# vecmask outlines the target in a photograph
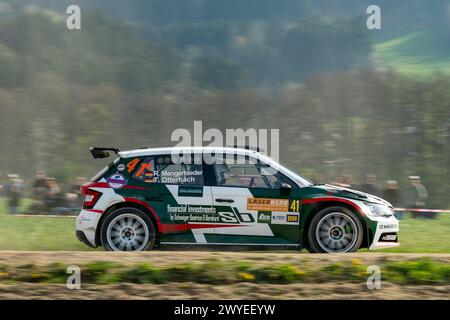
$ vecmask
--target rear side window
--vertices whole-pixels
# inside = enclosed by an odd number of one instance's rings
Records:
[[[193,163],[187,164],[176,164],[172,162],[170,155],[166,156],[156,156],[146,157],[140,162],[133,163],[134,159],[128,163],[128,169],[132,177],[133,178],[146,183],[159,183],[166,184],[189,185],[204,185],[203,170],[202,165]]]
[[[106,166],[99,172],[93,177],[89,180],[92,182],[96,182],[100,180],[108,171],[110,169],[115,166],[119,163],[121,159],[120,158],[116,158]]]

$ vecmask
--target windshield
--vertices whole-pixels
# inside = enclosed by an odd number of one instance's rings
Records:
[[[288,171],[297,178],[297,179],[302,185],[303,186],[310,186],[314,184],[312,181],[312,180],[309,179],[300,175],[285,165],[284,163],[280,162],[279,164],[287,171]]]
[[[300,175],[288,167],[288,166],[281,162],[279,162],[273,159],[268,156],[260,154],[259,157],[260,161],[261,161],[275,169],[286,175],[291,179],[295,181],[299,184],[300,187],[304,187],[313,185],[314,183],[310,180],[307,178]]]

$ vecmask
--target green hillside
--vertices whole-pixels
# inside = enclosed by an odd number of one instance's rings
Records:
[[[438,71],[450,73],[450,50],[449,33],[447,28],[433,29],[415,32],[387,41],[376,44],[374,49],[376,54],[377,59],[379,59],[383,66],[390,68],[391,67],[402,73],[409,75],[426,75]]]

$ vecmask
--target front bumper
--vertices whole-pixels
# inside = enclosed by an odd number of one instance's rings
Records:
[[[400,245],[398,238],[399,226],[399,222],[394,215],[389,217],[368,217],[369,223],[371,230],[372,235],[372,240],[370,244],[369,249],[378,249],[382,248],[395,247]]]

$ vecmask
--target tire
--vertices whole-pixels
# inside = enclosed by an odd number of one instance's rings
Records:
[[[108,215],[103,222],[101,228],[101,242],[105,250],[110,251],[141,251],[150,250],[154,245],[156,237],[155,228],[150,218],[142,211],[135,208],[127,207],[115,210]]]
[[[363,226],[357,215],[350,210],[346,208],[338,206],[333,206],[322,210],[313,217],[308,227],[307,236],[308,244],[305,246],[308,251],[314,253],[338,253],[353,252],[360,248],[364,235]]]

